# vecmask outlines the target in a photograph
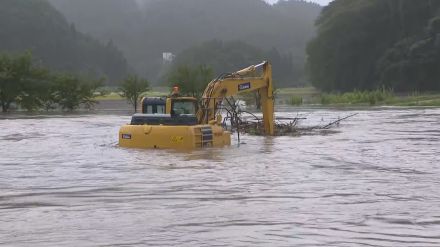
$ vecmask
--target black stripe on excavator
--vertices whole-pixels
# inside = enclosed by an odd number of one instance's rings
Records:
[[[203,127],[201,128],[202,138],[202,142],[204,147],[207,146],[212,146],[213,136],[212,128],[210,127]]]

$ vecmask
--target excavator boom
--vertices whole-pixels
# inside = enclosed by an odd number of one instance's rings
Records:
[[[273,92],[272,71],[271,64],[267,62],[263,62],[263,63],[249,67],[231,74],[225,74],[217,78],[210,82],[204,92],[202,100],[202,105],[197,114],[200,124],[207,124],[216,118],[217,111],[225,98],[243,93],[253,92],[258,91],[261,96],[261,103],[263,116],[264,128],[266,135],[274,135],[274,103]],[[260,69],[262,69],[262,73],[258,73]]]

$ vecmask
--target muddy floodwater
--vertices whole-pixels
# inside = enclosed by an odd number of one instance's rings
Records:
[[[129,121],[129,117],[112,113],[42,117],[36,116],[0,116],[0,245],[17,246],[232,246],[440,246],[440,109],[402,108],[378,108],[345,110],[327,109],[281,108],[276,116],[288,117],[304,116],[303,125],[320,124],[355,113],[360,113],[326,134],[269,138],[243,135],[239,146],[235,137],[232,147],[221,149],[207,149],[190,152],[180,152],[160,150],[130,150],[117,147],[118,126]]]

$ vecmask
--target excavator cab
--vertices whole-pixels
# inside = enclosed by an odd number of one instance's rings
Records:
[[[180,126],[184,125],[189,126],[197,125],[198,121],[196,115],[198,108],[198,103],[196,98],[190,97],[180,97],[173,95],[175,96],[158,98],[159,97],[146,97],[141,100],[142,109],[142,113],[134,114],[132,117],[131,125],[152,125],[175,126]]]
[[[173,96],[169,97],[145,97],[141,100],[141,104],[142,114],[169,114],[174,117],[182,115],[189,116],[191,115],[196,116],[198,108],[198,102],[196,98],[190,97],[184,97]]]
[[[188,115],[186,116],[191,115],[196,116],[197,111],[198,107],[197,99],[190,97],[178,97],[174,98],[169,98],[169,103],[166,105],[169,105],[169,113],[173,116]]]

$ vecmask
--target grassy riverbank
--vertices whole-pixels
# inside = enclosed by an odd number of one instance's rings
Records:
[[[322,93],[312,87],[308,87],[304,88],[286,88],[278,89],[275,91],[277,104],[293,105],[297,106],[304,105],[344,106],[440,106],[440,92],[412,93],[400,93],[398,94],[388,90],[364,91],[359,91],[344,93]],[[96,97],[96,100],[101,101],[114,101],[125,100],[116,92],[111,92],[103,96]],[[168,95],[167,88],[157,87],[146,93],[143,95],[150,97],[156,97]]]
[[[120,95],[120,92],[112,91],[113,90],[109,90],[102,96],[97,96],[95,99],[99,101],[104,100],[108,101],[115,100],[122,100],[126,99],[124,98]],[[143,94],[143,96],[152,97],[158,97],[165,96],[169,94],[168,88],[160,87],[155,87],[150,91],[148,91]]]
[[[277,95],[281,103],[292,105],[315,105],[338,106],[420,106],[440,106],[440,93],[436,92],[430,92],[420,93],[416,92],[410,93],[400,93],[398,94],[388,90],[362,91],[357,91],[345,93],[322,93],[313,88],[286,88],[277,90]]]

